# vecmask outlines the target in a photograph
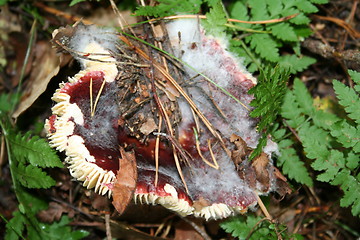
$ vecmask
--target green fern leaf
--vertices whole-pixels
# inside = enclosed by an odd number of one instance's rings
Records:
[[[357,128],[351,125],[344,120],[340,122],[331,126],[331,135],[335,137],[343,146],[347,148],[351,148],[352,147],[354,152],[359,153],[360,153],[360,131],[359,127]]]
[[[246,41],[250,43],[251,48],[255,50],[255,52],[261,56],[263,58],[271,62],[275,62],[279,60],[279,54],[278,45],[277,43],[270,35],[266,34],[255,33],[246,38]]]
[[[284,22],[276,24],[273,24],[275,25],[269,27],[269,28],[274,36],[279,39],[286,41],[296,42],[298,39],[293,27],[288,23]]]
[[[326,112],[325,112],[321,110],[317,110],[313,115],[313,120],[315,125],[324,129],[329,130],[334,127],[335,124],[339,121],[340,121],[340,117],[339,119],[336,115]]]
[[[347,157],[346,161],[346,165],[350,170],[354,170],[355,169],[359,166],[360,162],[360,155],[358,154],[357,154],[350,152]]]
[[[289,178],[294,180],[299,183],[304,184],[308,186],[312,186],[313,184],[312,178],[310,177],[308,172],[304,164],[300,159],[294,148],[292,148],[293,143],[290,139],[286,139],[284,140],[279,142],[280,155],[277,161],[278,165],[282,167],[282,172],[288,176]]]
[[[355,84],[354,88],[357,92],[358,93],[360,94],[360,72],[357,72],[352,70],[348,70],[348,72],[351,77],[355,83],[356,85]]]
[[[305,13],[313,13],[318,11],[317,7],[307,0],[297,0],[296,2],[295,0],[296,7],[300,10]]]
[[[339,100],[339,103],[344,107],[346,112],[347,112],[349,117],[355,121],[359,126],[360,124],[360,99],[358,95],[356,94],[355,90],[346,86],[338,81],[333,81],[333,85],[336,93]]]
[[[23,214],[19,211],[14,211],[13,213],[13,217],[6,225],[6,231],[5,240],[11,240],[18,239],[22,236],[22,232],[23,232],[25,226],[24,225],[26,221],[26,220]]]
[[[303,13],[298,13],[295,9],[294,11],[288,10],[282,14],[286,15],[285,16],[293,15],[291,14],[297,13],[299,14],[295,17],[289,20],[290,23],[297,25],[306,25],[310,23],[312,21]],[[306,27],[307,32],[306,36],[308,36],[312,34],[312,31],[308,28]],[[295,31],[299,36],[305,36],[302,34],[300,35],[296,28]]]
[[[283,11],[283,6],[281,2],[282,1],[265,0],[263,1],[266,2],[267,6],[267,8],[271,16],[280,16],[282,9]]]
[[[345,159],[343,153],[340,152],[336,150],[331,150],[330,154],[328,159],[322,163],[321,169],[317,168],[320,170],[324,170],[326,171],[322,173],[317,176],[317,180],[324,182],[328,182],[332,181],[341,169],[345,167]]]
[[[250,116],[255,118],[258,117],[261,119],[258,124],[258,131],[262,133],[263,135],[259,142],[258,146],[253,152],[250,157],[251,159],[261,153],[264,146],[266,146],[268,134],[272,131],[274,123],[280,111],[283,100],[286,90],[286,83],[289,76],[289,72],[277,66],[274,68],[269,67],[262,71],[258,79],[258,84],[249,91],[249,93],[254,95],[255,99],[251,102],[251,106],[256,107],[250,114]]]
[[[247,218],[240,216],[238,217],[232,218],[224,222],[220,223],[220,225],[226,232],[231,233],[232,236],[241,239],[246,239],[253,228],[261,219],[261,217],[256,217],[248,214]]]
[[[315,63],[317,61],[313,58],[305,56],[301,57],[297,57],[296,55],[284,55],[286,56],[281,56],[279,63],[283,68],[289,68],[290,72],[290,73],[294,74],[298,72],[300,72],[304,70],[309,66]]]
[[[309,122],[305,122],[299,129],[298,132],[299,136],[302,141],[303,146],[307,157],[310,159],[319,159],[323,161],[327,159],[329,154],[328,150],[330,139],[331,141],[329,134],[324,130],[316,126],[310,124]],[[312,165],[316,170],[322,170],[321,167],[323,166],[321,161],[317,166],[320,165],[318,166],[320,167],[316,168]]]
[[[352,176],[349,171],[348,171],[344,169],[342,172],[337,175],[337,180],[336,178],[337,182],[340,177],[342,181],[343,182],[341,186],[342,190],[344,191],[344,195],[339,204],[343,207],[347,207],[352,206],[352,213],[355,217],[356,216],[360,214],[360,184],[359,180]]]
[[[54,186],[57,182],[49,176],[48,176],[46,172],[43,171],[39,168],[35,166],[31,165],[26,166],[20,163],[15,170],[16,175],[17,179],[24,187],[31,188],[48,188]]]
[[[289,72],[283,69],[278,66],[274,67],[269,67],[262,71],[258,79],[258,84],[249,91],[249,94],[253,94],[255,98],[251,103],[251,106],[256,107],[250,114],[251,117],[262,117],[258,125],[259,131],[261,131],[270,125],[274,123],[277,116],[280,110],[286,90],[286,84],[289,76]]]
[[[296,98],[293,92],[293,91],[288,90],[285,95],[281,111],[281,115],[285,118],[287,119],[286,122],[290,127],[295,128],[296,128],[305,122],[305,118],[304,115],[299,107],[298,103],[296,102]]]
[[[21,134],[13,135],[15,134],[10,134],[8,139],[11,146],[11,149],[14,156],[18,161],[23,163],[28,162],[33,166],[44,167],[63,167],[62,163],[54,150],[50,148],[49,144],[43,139],[36,136],[31,138],[29,133],[22,136]]]
[[[230,13],[231,18],[244,20],[245,21],[249,20],[248,11],[248,10],[244,3],[240,1],[237,1],[231,5],[229,15]],[[237,26],[247,28],[252,27],[248,25],[250,24],[240,23],[236,23]]]
[[[208,33],[211,34],[215,36],[219,36],[224,35],[226,28],[224,25],[227,23],[227,19],[225,11],[223,6],[221,2],[219,1],[218,0],[217,4],[213,5],[209,11],[206,15],[207,19],[202,22],[202,24]]]
[[[270,16],[269,15],[267,9],[267,5],[266,3],[265,5],[263,0],[250,0],[247,2],[251,10],[252,19],[255,20],[260,20],[269,19]]]
[[[313,105],[313,100],[307,89],[304,84],[300,79],[296,78],[294,81],[294,94],[299,105],[299,107],[303,109],[304,113],[305,113],[310,116],[314,115],[315,109]]]
[[[352,212],[355,216],[360,214],[360,176],[357,172],[360,160],[360,134],[358,120],[358,110],[352,106],[360,104],[360,100],[356,92],[356,88],[360,79],[360,75],[354,72],[350,73],[354,76],[355,90],[347,87],[340,82],[334,81],[334,87],[339,99],[340,104],[343,105],[347,113],[354,121],[349,120],[348,118],[342,119],[335,115],[330,113],[317,110],[313,107],[312,100],[304,85],[301,81],[296,79],[294,83],[294,90],[286,94],[282,114],[291,125],[296,131],[304,150],[306,157],[314,160],[311,165],[314,170],[322,172],[317,176],[317,180],[329,183],[333,185],[339,185],[344,192],[344,195],[340,202],[342,207],[347,207],[351,206]],[[300,116],[305,116],[307,120],[299,124],[296,119]]]
[[[179,14],[184,13],[191,14],[196,14],[200,11],[200,7],[203,2],[202,0],[190,0],[186,1],[168,0],[157,0],[158,4],[160,5],[152,6],[144,6],[138,7],[135,13],[138,16],[147,16],[162,17]]]
[[[40,225],[43,232],[43,235],[46,236],[46,239],[59,240],[67,239],[68,240],[76,240],[81,239],[89,235],[89,232],[83,230],[73,231],[72,231],[70,226],[67,225],[70,223],[70,218],[69,220],[68,216],[64,215],[65,216],[62,216],[59,222],[53,222],[52,224],[48,224],[42,223]]]

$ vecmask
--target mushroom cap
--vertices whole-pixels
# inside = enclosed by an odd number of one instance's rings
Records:
[[[182,215],[193,215],[207,219],[220,219],[239,213],[243,213],[257,204],[257,194],[266,194],[276,189],[277,184],[272,163],[267,156],[276,150],[276,146],[252,164],[248,159],[250,149],[256,146],[259,136],[255,128],[257,121],[249,117],[249,112],[243,105],[248,106],[253,97],[246,92],[257,82],[245,69],[236,57],[227,51],[221,40],[206,36],[203,31],[195,32],[200,38],[187,40],[180,44],[168,45],[176,53],[181,54],[184,60],[196,57],[195,62],[191,61],[192,68],[187,67],[179,73],[176,65],[169,63],[169,72],[175,73],[174,78],[184,90],[185,94],[180,94],[158,69],[153,72],[151,67],[138,66],[148,64],[135,49],[140,48],[136,43],[130,47],[118,42],[122,52],[117,54],[112,46],[114,39],[106,40],[89,37],[86,30],[97,31],[93,26],[78,25],[72,29],[71,36],[66,36],[70,47],[80,47],[71,41],[87,37],[87,41],[81,40],[81,49],[76,49],[76,57],[81,61],[83,69],[73,77],[69,77],[68,82],[60,84],[60,88],[54,93],[52,100],[56,103],[52,109],[53,114],[46,122],[45,126],[51,146],[65,153],[68,166],[71,175],[89,189],[94,188],[95,192],[111,197],[119,167],[120,147],[128,151],[133,151],[137,162],[137,180],[133,199],[136,203],[147,204],[159,204]],[[177,28],[183,24],[168,24],[169,39],[174,39],[176,31],[187,31]],[[166,113],[167,121],[160,121],[162,114],[157,101],[161,102]],[[212,79],[214,83],[210,83],[194,72],[194,68]],[[156,82],[156,87],[162,91],[158,94],[153,94],[152,77]],[[65,33],[60,30],[55,38],[63,42]],[[234,143],[233,135],[244,141],[242,145]],[[86,58],[79,57],[78,52],[85,52]],[[190,97],[195,107],[190,104],[186,97]],[[210,122],[210,128],[203,118]],[[98,34],[102,34],[104,30],[99,30]],[[183,81],[190,78],[190,82]]]

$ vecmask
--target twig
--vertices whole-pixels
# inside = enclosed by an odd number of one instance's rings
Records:
[[[195,231],[199,233],[204,240],[211,240],[210,236],[202,229],[195,223],[187,218],[179,215],[183,221],[184,221],[190,225]]]
[[[336,18],[332,17],[323,16],[317,15],[311,15],[318,19],[332,22],[345,29],[354,39],[359,38],[360,38],[360,32],[359,32],[355,29],[348,23],[341,19]]]
[[[111,230],[110,223],[110,215],[111,214],[107,213],[105,215],[105,219],[106,235],[106,239],[108,240],[112,240]]]
[[[156,168],[155,177],[155,188],[157,185],[158,181],[158,177],[159,161],[159,146],[160,140],[160,136],[159,134],[156,138],[155,145],[155,170]],[[162,122],[162,115],[159,115],[158,134],[159,133],[161,132]]]
[[[228,22],[232,22],[250,24],[265,24],[276,23],[286,21],[291,19],[297,16],[299,14],[297,13],[291,15],[276,19],[267,20],[255,21],[249,21],[234,19],[227,19]],[[149,20],[150,22],[162,20],[170,20],[182,18],[196,18],[205,19],[207,18],[206,15],[177,15],[175,16],[169,16],[161,18],[157,18]]]
[[[270,214],[267,210],[261,199],[258,195],[258,194],[254,192],[255,195],[257,199],[257,201],[262,211],[266,217],[266,218],[270,220],[270,221],[273,220],[272,216]]]
[[[0,142],[1,140],[0,153],[0,166],[2,166],[4,162],[5,152],[5,140],[4,136],[1,136]],[[1,173],[0,171],[0,175],[1,177]]]
[[[88,24],[93,24],[92,22],[81,18],[76,16],[73,16],[64,12],[58,10],[54,8],[49,7],[38,1],[34,1],[33,5],[34,4],[37,7],[41,8],[43,10],[56,16],[61,17],[67,20],[72,22],[76,22],[81,20],[83,23]]]
[[[95,101],[93,109],[93,112],[91,114],[92,118],[94,115],[96,110],[97,104],[99,100],[100,96],[102,92],[106,82],[105,79],[104,79],[101,86],[99,90],[96,98]]]
[[[90,116],[93,116],[93,87],[92,89],[93,83],[92,78],[90,78],[89,94],[90,96]]]
[[[193,128],[194,133],[195,137],[196,147],[198,153],[201,158],[206,164],[215,169],[219,169],[219,166],[217,162],[211,149],[210,141],[208,140],[209,151],[210,151],[213,162],[214,163],[209,162],[202,154],[200,147],[198,132],[197,132],[196,128]]]

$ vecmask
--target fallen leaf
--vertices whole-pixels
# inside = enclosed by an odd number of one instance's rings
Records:
[[[50,43],[44,42],[37,42],[35,52],[36,54],[34,63],[36,63],[32,70],[29,81],[27,82],[27,86],[24,90],[19,104],[16,110],[11,117],[16,118],[22,113],[30,107],[35,101],[46,89],[48,84],[52,77],[56,75],[59,71],[60,67],[60,60],[56,53],[55,49],[53,49]]]
[[[266,191],[269,189],[270,185],[270,179],[268,170],[269,160],[266,154],[265,153],[261,153],[259,156],[254,159],[252,163],[252,167],[254,168],[256,176],[256,179],[264,186],[262,190],[262,191]]]
[[[120,151],[122,158],[119,159],[119,172],[118,170],[113,190],[113,201],[112,203],[118,212],[122,214],[130,202],[133,196],[136,187],[137,177],[137,169],[136,160],[134,152],[127,152],[122,148],[120,148]]]
[[[280,196],[282,199],[286,194],[290,194],[292,191],[288,184],[287,185],[287,180],[285,176],[283,176],[281,172],[275,167],[273,167],[274,169],[274,174],[276,181],[277,188],[276,191]]]
[[[246,142],[239,136],[235,134],[232,134],[230,138],[230,142],[234,143],[236,149],[232,151],[231,156],[231,158],[235,165],[238,167],[248,153],[248,148]]]
[[[61,204],[53,201],[49,203],[49,205],[48,209],[40,211],[37,215],[37,216],[40,220],[44,222],[51,223],[55,221],[59,221],[63,213],[68,213],[68,215],[71,219],[74,215],[74,210],[64,204]]]

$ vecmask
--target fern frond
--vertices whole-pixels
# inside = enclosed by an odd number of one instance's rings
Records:
[[[312,98],[307,89],[306,86],[302,83],[300,79],[296,78],[294,81],[294,90],[293,92],[296,98],[296,100],[303,112],[308,115],[311,116],[314,114],[315,110],[314,105],[313,107],[313,102]]]
[[[247,43],[250,43],[251,48],[255,50],[256,53],[258,54],[263,58],[269,61],[270,62],[275,62],[279,60],[279,54],[278,43],[274,40],[272,36],[271,36],[267,34],[255,33],[245,38]]]
[[[360,77],[357,73],[351,72],[354,77],[359,79],[354,79],[355,85],[355,90],[346,86],[340,82],[334,81],[334,87],[340,103],[348,114],[349,119],[341,119],[336,115],[320,110],[316,110],[313,105],[313,101],[304,84],[299,80],[295,80],[294,85],[294,89],[286,94],[284,103],[282,109],[282,116],[286,118],[286,122],[290,123],[292,127],[296,130],[304,150],[306,157],[313,160],[311,166],[314,170],[322,172],[317,176],[317,180],[339,186],[344,191],[344,195],[341,200],[341,206],[347,207],[351,206],[353,215],[360,215],[360,176],[357,172],[360,160],[360,137],[359,113],[355,106],[360,106],[360,100],[357,94],[357,89]],[[302,116],[301,122],[297,120]]]
[[[261,217],[257,217],[250,215],[247,218],[243,217],[236,217],[222,223],[220,225],[226,232],[231,234],[234,237],[236,237],[240,239],[246,239],[254,226],[261,220]]]
[[[6,224],[6,231],[5,240],[11,240],[18,239],[21,237],[22,239],[26,239],[22,236],[22,233],[24,230],[26,220],[23,214],[19,211],[15,211],[14,210],[12,219]]]
[[[339,143],[341,143],[344,147],[349,148],[353,148],[353,152],[360,153],[360,131],[359,126],[355,127],[351,125],[347,122],[344,120],[342,121],[332,125],[331,128],[331,135],[335,137]]]
[[[354,89],[348,87],[341,83],[337,81],[333,81],[333,85],[338,98],[341,105],[344,106],[345,111],[347,112],[349,117],[354,120],[357,124],[360,124],[360,99],[358,95],[355,91]]]
[[[343,191],[344,191],[344,195],[339,204],[343,207],[347,207],[352,206],[352,214],[355,216],[360,215],[360,180],[358,175],[356,179],[353,175],[352,177],[350,170],[344,169],[342,171],[337,174],[332,183],[334,185],[340,185]]]
[[[283,100],[286,90],[286,84],[289,76],[289,72],[285,70],[278,66],[274,67],[268,67],[263,71],[261,73],[258,79],[258,84],[249,91],[249,93],[254,95],[255,99],[249,104],[255,108],[250,114],[250,116],[255,118],[259,117],[260,119],[258,125],[258,131],[263,134],[262,138],[260,139],[257,147],[251,155],[251,158],[255,157],[261,152],[263,147],[266,146],[267,138],[268,135],[271,131],[280,111]]]
[[[285,41],[295,42],[298,40],[295,30],[294,32],[294,28],[288,23],[284,22],[283,23],[275,24],[274,25],[269,27],[269,28],[274,36],[279,39]]]
[[[25,166],[25,165],[21,163],[15,168],[14,168],[17,179],[24,187],[31,188],[48,188],[53,186],[57,183],[54,179],[47,175],[47,173],[43,171],[39,168],[33,165],[29,165]]]
[[[145,16],[162,17],[174,15],[184,13],[191,14],[195,14],[199,13],[200,9],[200,7],[203,2],[202,0],[189,0],[185,1],[171,0],[156,0],[159,4],[155,6],[142,6],[138,7],[135,13],[138,16]]]
[[[352,71],[354,70],[349,70],[348,72],[351,77],[355,83],[356,85],[355,84],[354,89],[358,92],[356,93],[360,94],[360,72]]]
[[[15,158],[20,162],[24,164],[29,163],[34,166],[43,167],[63,167],[63,165],[56,153],[49,145],[47,141],[36,136],[32,137],[31,138],[29,133],[28,133],[24,135],[20,134],[9,134],[8,140],[11,146],[12,153]]]
[[[278,157],[277,164],[280,167],[282,167],[282,173],[287,175],[289,178],[294,180],[299,183],[304,184],[308,186],[312,186],[313,184],[312,178],[311,178],[307,169],[304,164],[304,162],[302,162],[294,148],[291,146],[295,143],[290,139],[286,139],[281,141],[278,144],[280,151],[280,156]]]
[[[313,58],[305,56],[301,57],[297,57],[296,55],[284,55],[286,56],[281,56],[280,59],[279,64],[284,68],[289,68],[290,73],[294,74],[298,72],[302,72],[304,70],[309,66],[315,63],[317,61]]]

